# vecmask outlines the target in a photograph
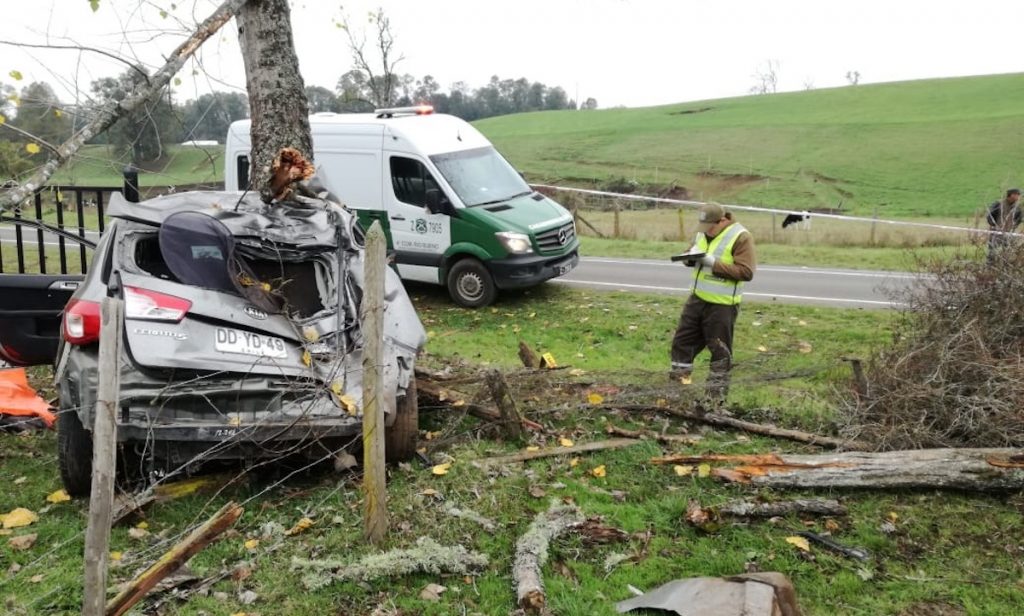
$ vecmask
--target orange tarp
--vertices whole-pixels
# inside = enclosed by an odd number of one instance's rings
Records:
[[[37,417],[43,421],[48,427],[52,427],[56,419],[49,406],[28,383],[26,374],[23,368],[0,369],[0,415]]]

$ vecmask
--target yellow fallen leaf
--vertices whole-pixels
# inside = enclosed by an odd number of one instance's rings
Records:
[[[591,474],[595,477],[602,478],[606,476],[606,469],[605,465],[601,465],[596,467],[591,470]]]
[[[453,401],[451,405],[453,407],[461,407],[466,405],[465,401],[460,399],[460,400]]]
[[[689,375],[683,375],[685,376],[681,376],[679,380],[682,385],[691,385],[692,383],[692,377]]]
[[[798,351],[802,353],[810,353],[814,350],[811,344],[805,341],[800,341],[798,344]]]
[[[798,325],[802,326],[806,326],[807,324],[807,322],[803,320],[799,320],[798,323]]]
[[[757,349],[758,351],[763,353],[768,351],[767,347],[761,345],[757,347]]]
[[[25,508],[16,508],[7,514],[2,516],[2,525],[4,529],[15,528],[29,525],[38,520],[38,516],[33,512]]]
[[[668,403],[667,399],[663,398],[658,398],[655,402],[655,406],[660,407],[658,408],[663,408],[667,407]]]
[[[304,350],[301,358],[302,362],[306,367],[311,366],[312,360],[312,356],[308,350]]]
[[[580,462],[581,461],[579,457],[576,457],[571,459],[569,463],[571,468],[577,467]]]
[[[426,431],[424,434],[424,440],[430,441],[434,439],[442,433],[439,431]]]
[[[588,403],[592,405],[596,405],[601,404],[604,400],[603,396],[597,393],[590,393],[587,397]]]
[[[536,452],[540,450],[540,446],[529,446],[525,448],[527,452]]]
[[[562,437],[564,438],[560,438],[559,443],[562,447],[572,447],[574,444],[572,440]]]
[[[784,540],[788,543],[794,546],[798,549],[804,552],[810,552],[810,547],[809,543],[807,539],[801,536],[789,536]]]
[[[899,517],[899,515],[894,511],[890,511],[887,516],[890,521],[894,523],[898,521]]]
[[[4,124],[6,121],[6,117],[2,114],[0,114],[0,124]]]
[[[229,616],[247,616],[247,613],[245,612],[236,612],[234,613],[233,613]]]
[[[825,520],[825,527],[829,532],[834,533],[840,529],[840,525],[833,519],[830,518]]]
[[[449,462],[436,465],[431,469],[434,475],[444,475],[448,473],[452,465],[453,464]]]
[[[60,118],[63,116],[63,112],[59,109],[55,109],[54,112],[55,117]]]
[[[144,521],[140,521],[136,526],[136,528],[144,529],[144,530],[149,528],[148,522]]]
[[[419,495],[424,496],[438,496],[439,494],[440,493],[436,490],[429,488],[427,488],[420,492]]]
[[[578,368],[576,368],[569,371],[569,375],[575,377],[577,377],[585,375],[587,373],[583,370]]]
[[[180,481],[158,486],[154,489],[154,493],[160,498],[171,500],[179,498],[191,494],[204,487],[214,485],[217,481],[212,477],[200,477],[192,479]]]
[[[288,536],[296,535],[306,530],[315,524],[313,520],[307,517],[303,517],[290,529],[284,533]]]
[[[44,574],[38,574],[28,579],[32,583],[38,583],[42,582],[44,578]]]
[[[257,548],[259,544],[259,539],[250,539],[245,541],[243,545],[244,545],[245,549],[249,550],[253,550]]]
[[[310,326],[305,326],[302,331],[304,339],[309,342],[315,342],[319,339],[319,335],[316,329]]]
[[[710,464],[705,463],[699,465],[697,471],[698,469],[698,477],[702,478],[706,478],[710,476],[711,472],[711,468]]]
[[[679,476],[690,476],[693,471],[693,466],[689,465],[675,465],[673,468],[676,475]]]
[[[30,154],[38,154],[41,150],[39,145],[35,143],[26,143],[25,150]]]
[[[54,503],[54,504],[64,502],[70,501],[72,499],[64,489],[61,489],[50,494],[46,498],[47,502]]]
[[[339,401],[344,407],[346,411],[350,415],[354,416],[358,414],[358,407],[354,398],[350,394],[346,394],[339,397]]]
[[[119,561],[123,558],[123,553],[119,551],[111,551],[109,554],[109,559],[112,561]]]

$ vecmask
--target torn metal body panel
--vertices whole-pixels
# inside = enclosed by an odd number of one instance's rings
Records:
[[[363,281],[362,232],[351,212],[334,202],[300,197],[285,203],[263,204],[256,195],[219,192],[189,192],[136,203],[114,200],[109,210],[113,220],[86,279],[69,304],[69,313],[98,302],[112,289],[126,300],[122,350],[120,409],[116,415],[118,439],[141,452],[181,464],[195,459],[276,457],[355,436],[361,429],[362,337],[359,318]],[[427,336],[396,274],[388,268],[386,282],[384,389],[385,425],[393,424],[401,397],[414,390],[414,361]],[[56,375],[63,410],[73,408],[84,426],[92,426],[98,377],[98,346],[88,333],[78,336],[77,321],[68,321]],[[324,455],[324,447],[314,447],[313,455]]]

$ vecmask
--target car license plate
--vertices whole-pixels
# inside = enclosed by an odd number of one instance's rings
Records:
[[[227,328],[218,327],[216,331],[215,348],[218,352],[241,354],[260,357],[283,358],[287,357],[287,349],[283,340],[276,337]]]
[[[563,264],[556,267],[557,275],[561,276],[573,270],[576,264],[574,260]]]

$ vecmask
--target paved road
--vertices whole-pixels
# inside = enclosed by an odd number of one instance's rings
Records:
[[[841,307],[886,308],[899,305],[890,296],[891,291],[907,288],[917,276],[909,273],[761,265],[757,270],[754,280],[745,286],[744,297],[754,301],[776,301],[788,303]],[[583,257],[575,271],[553,282],[577,287],[684,295],[690,291],[690,269],[681,264],[664,261],[595,257]]]

